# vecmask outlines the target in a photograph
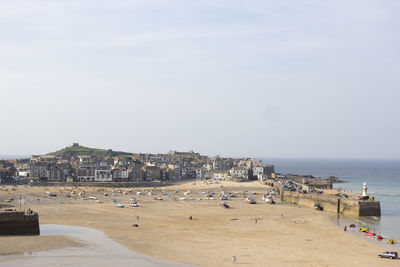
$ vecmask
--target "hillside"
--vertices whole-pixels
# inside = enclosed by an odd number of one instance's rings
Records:
[[[46,155],[55,156],[69,157],[76,156],[93,156],[100,157],[111,156],[128,155],[132,155],[132,153],[118,151],[114,151],[110,149],[108,150],[94,148],[90,148],[82,146],[70,146],[51,153],[49,153]]]

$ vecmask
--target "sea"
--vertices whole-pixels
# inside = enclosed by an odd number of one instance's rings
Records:
[[[353,221],[357,224],[367,226],[374,231],[388,238],[399,241],[400,239],[400,160],[380,160],[362,159],[358,160],[352,159],[284,159],[262,158],[263,162],[267,164],[274,164],[276,172],[284,174],[310,174],[316,177],[321,177],[326,178],[330,176],[334,176],[346,182],[334,184],[334,188],[339,188],[349,190],[360,195],[362,194],[363,183],[366,182],[369,196],[374,196],[376,200],[380,201],[381,207],[381,217],[366,217],[350,218],[339,215],[340,225]]]

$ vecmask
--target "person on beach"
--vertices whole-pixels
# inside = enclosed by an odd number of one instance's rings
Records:
[[[237,258],[236,260],[236,256],[234,256],[233,255],[232,260],[235,265]]]
[[[347,226],[344,226],[344,231],[347,231]]]

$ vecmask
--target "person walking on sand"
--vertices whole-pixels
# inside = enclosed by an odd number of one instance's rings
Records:
[[[233,256],[232,259],[233,263],[235,264],[237,260],[236,256]]]

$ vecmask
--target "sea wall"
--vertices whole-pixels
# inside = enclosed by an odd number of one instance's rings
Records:
[[[0,235],[40,235],[39,222],[39,218],[38,214],[31,214],[27,215],[23,212],[11,211],[13,212],[0,212]]]
[[[381,216],[380,201],[367,201],[351,199],[345,199],[337,197],[320,194],[302,194],[295,192],[290,192],[281,190],[280,195],[282,203],[283,202],[296,205],[307,208],[314,208],[314,204],[318,204],[322,206],[324,211],[349,215],[354,216]]]

